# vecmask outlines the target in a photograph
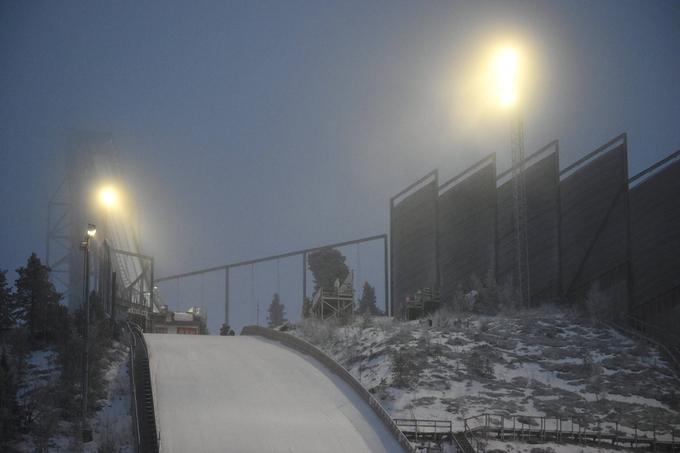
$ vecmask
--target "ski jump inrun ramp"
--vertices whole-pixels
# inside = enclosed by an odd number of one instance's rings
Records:
[[[144,334],[148,349],[157,428],[160,438],[160,451],[169,453],[236,452],[399,452],[404,450],[394,435],[376,413],[352,387],[315,359],[275,341],[257,336],[239,336],[235,337]]]

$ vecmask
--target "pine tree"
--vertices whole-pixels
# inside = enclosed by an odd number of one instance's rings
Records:
[[[17,383],[11,368],[8,362],[7,356],[3,347],[0,359],[0,450],[4,451],[7,446],[7,442],[13,439],[16,435],[19,424],[19,418],[17,400]]]
[[[26,266],[17,269],[18,277],[15,283],[16,292],[14,299],[14,309],[13,314],[17,320],[23,321],[27,326],[30,340],[48,340],[56,337],[59,327],[56,321],[61,317],[62,308],[59,303],[61,296],[55,289],[53,285],[49,280],[49,268],[41,263],[40,259],[33,253],[29,258]]]
[[[4,337],[4,333],[15,325],[15,320],[12,314],[12,306],[14,298],[10,288],[7,286],[6,271],[0,271],[0,338]]]
[[[323,248],[308,254],[308,266],[313,275],[315,291],[322,287],[325,288],[333,288],[336,278],[342,283],[349,273],[349,269],[345,263],[346,258],[338,250],[331,248]]]
[[[223,323],[220,328],[220,336],[234,336],[235,334],[234,330],[228,325],[225,323]]]
[[[269,327],[277,326],[283,324],[287,321],[285,318],[285,307],[280,301],[278,293],[275,293],[272,301],[268,309],[268,323]]]
[[[362,295],[359,301],[357,309],[357,313],[361,314],[376,315],[380,315],[381,313],[377,306],[376,301],[375,289],[366,281],[363,286],[363,290]]]
[[[312,301],[308,298],[304,298],[302,306],[302,318],[305,319],[309,318],[312,314]]]

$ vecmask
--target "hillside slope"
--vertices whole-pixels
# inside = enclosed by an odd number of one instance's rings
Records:
[[[667,433],[671,425],[680,425],[680,381],[656,349],[570,312],[554,309],[524,312],[514,316],[481,317],[474,315],[439,315],[432,318],[432,327],[425,321],[398,323],[385,318],[358,319],[349,326],[339,327],[308,320],[299,323],[293,333],[315,344],[342,364],[374,394],[394,418],[452,419],[457,430],[463,429],[463,418],[484,413],[571,418],[583,425],[596,426],[599,421],[604,431],[613,431],[618,421],[620,431],[629,431]]]

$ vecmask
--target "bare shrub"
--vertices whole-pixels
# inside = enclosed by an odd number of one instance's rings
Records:
[[[494,374],[493,367],[489,358],[487,355],[480,351],[473,351],[465,357],[464,362],[468,374],[473,377],[480,378],[494,378]]]
[[[316,345],[321,345],[330,343],[335,341],[337,334],[337,328],[332,322],[326,322],[312,318],[307,318],[309,319],[302,320],[299,325],[299,330],[308,341]]]
[[[474,311],[481,314],[495,315],[502,311],[507,312],[514,311],[517,307],[516,299],[512,287],[506,284],[500,286],[496,280],[493,271],[489,270],[486,277],[483,281],[475,275],[471,276],[471,288],[478,293],[478,299],[475,304]]]
[[[591,318],[598,319],[610,317],[615,314],[615,304],[613,298],[600,289],[598,283],[592,285],[586,296],[583,304],[586,312]]]
[[[414,353],[397,347],[392,353],[392,364],[391,368],[392,380],[392,385],[396,387],[407,388],[413,388],[417,382],[418,367],[414,366],[415,360]]]

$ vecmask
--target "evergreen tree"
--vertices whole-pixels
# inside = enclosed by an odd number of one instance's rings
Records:
[[[269,327],[272,327],[280,325],[286,322],[285,313],[285,307],[280,301],[278,293],[275,293],[272,301],[268,309],[268,323]]]
[[[313,275],[315,291],[322,287],[325,288],[333,288],[336,278],[342,283],[349,273],[349,269],[345,263],[346,258],[338,250],[331,248],[323,248],[308,254],[308,266]]]
[[[28,329],[30,340],[49,340],[55,338],[59,328],[56,320],[61,317],[63,310],[59,303],[61,296],[55,289],[53,285],[49,280],[49,268],[41,263],[40,259],[33,253],[29,258],[26,266],[17,269],[18,277],[15,283],[14,313],[15,319],[23,321]]]
[[[220,328],[220,336],[233,336],[236,334],[235,333],[231,327],[225,323],[223,323]]]
[[[13,294],[7,284],[6,271],[0,271],[0,338],[4,338],[4,333],[15,325],[15,321],[12,315]]]
[[[59,408],[62,408],[66,418],[79,414],[80,410],[80,403],[79,399],[74,398],[73,395],[80,395],[82,382],[83,346],[84,312],[82,308],[78,308],[73,314],[67,314],[66,321],[62,327],[60,335],[60,340],[57,345],[58,357],[58,362],[60,370],[59,377],[59,392],[57,395]]]
[[[0,358],[0,450],[6,451],[7,443],[16,436],[19,425],[19,418],[17,400],[17,382],[10,366],[5,352],[3,348]]]
[[[364,282],[362,295],[359,301],[357,309],[357,313],[361,314],[378,315],[383,314],[378,308],[376,302],[375,288],[368,283],[369,282]]]
[[[302,306],[302,318],[305,319],[311,317],[312,313],[312,301],[308,298],[304,298]]]
[[[88,362],[89,366],[88,377],[89,392],[88,405],[89,410],[96,410],[96,404],[99,399],[106,397],[106,385],[104,377],[105,370],[102,365],[108,353],[108,349],[111,343],[111,331],[110,327],[103,304],[95,291],[91,291],[88,300],[90,306],[90,310],[88,350]],[[85,318],[84,313],[81,320],[84,329]]]
[[[202,335],[210,335],[209,329],[208,329],[206,321],[204,317],[199,317],[199,334]]]

